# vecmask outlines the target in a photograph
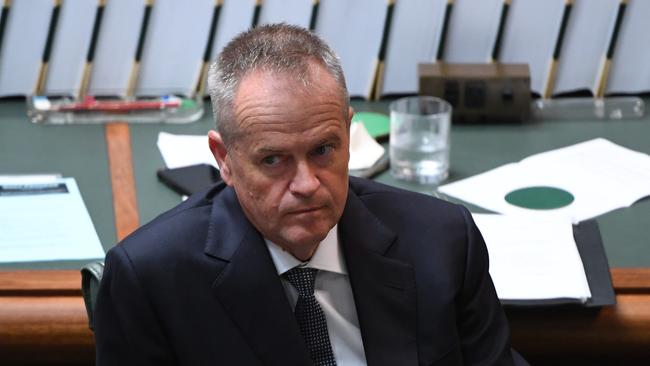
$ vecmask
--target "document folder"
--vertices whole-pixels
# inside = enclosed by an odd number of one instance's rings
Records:
[[[577,305],[592,308],[602,307],[615,304],[616,300],[609,269],[608,261],[604,250],[598,225],[595,220],[587,220],[573,226],[573,233],[584,268],[591,293],[591,297],[584,304],[577,299],[565,298],[559,298],[535,300],[501,300],[503,305],[509,307],[538,307],[560,305]]]

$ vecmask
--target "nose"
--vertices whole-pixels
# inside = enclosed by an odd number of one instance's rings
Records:
[[[307,162],[299,162],[297,165],[295,174],[289,186],[289,189],[293,194],[301,196],[308,197],[314,194],[320,186],[320,182],[313,169]]]

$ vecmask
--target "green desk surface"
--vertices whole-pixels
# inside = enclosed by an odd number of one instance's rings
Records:
[[[103,125],[77,125],[47,126],[32,124],[27,118],[25,101],[0,101],[0,174],[29,174],[58,173],[65,177],[74,177],[78,184],[80,191],[100,239],[105,249],[112,247],[116,239],[112,202],[112,195]],[[79,268],[88,261],[61,261],[55,262],[20,263],[0,263],[0,269],[24,268],[40,269]]]
[[[641,120],[615,121],[569,121],[533,122],[522,125],[496,125],[482,126],[456,125],[452,126],[450,160],[450,176],[446,183],[474,175],[510,162],[517,162],[530,155],[599,137],[603,137],[628,148],[650,154],[650,115]],[[610,267],[650,267],[650,199],[644,198],[630,207],[616,210],[596,218],[599,225]],[[392,178],[387,171],[375,179],[383,183],[435,195],[435,187],[425,187],[398,181]],[[470,204],[464,204],[473,211],[485,212],[479,208]],[[609,192],[602,192],[605,197]],[[449,199],[456,202],[462,201]]]
[[[114,245],[115,237],[109,178],[102,126],[72,126],[50,127],[32,125],[25,119],[23,104],[1,102],[0,107],[0,173],[49,172],[54,171],[76,178],[105,249]],[[532,154],[554,149],[598,137],[603,137],[626,147],[650,154],[650,116],[642,120],[618,121],[569,121],[535,122],[519,125],[453,125],[451,140],[451,164],[449,182],[483,172],[509,162],[516,162]],[[157,180],[156,171],[164,165],[156,144],[158,133],[162,131],[180,134],[205,134],[214,127],[210,106],[206,102],[206,113],[200,121],[186,125],[146,124],[130,125],[137,195],[141,225],[180,202],[180,197]],[[644,199],[630,207],[614,211],[597,218],[611,267],[650,267],[650,199]],[[411,184],[394,180],[387,171],[376,178],[380,182],[429,194],[435,194],[435,187]],[[354,102],[353,106],[357,111],[387,112],[388,102]],[[30,268],[77,268],[76,263],[62,262],[61,263],[39,264],[30,263],[22,266]],[[480,210],[470,204],[469,209]]]

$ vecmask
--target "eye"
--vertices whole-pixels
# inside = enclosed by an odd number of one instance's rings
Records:
[[[280,163],[280,157],[277,155],[271,155],[264,157],[262,160],[262,164],[270,167],[275,166]]]
[[[319,156],[323,156],[327,155],[332,152],[332,151],[334,148],[334,146],[330,144],[325,144],[327,145],[322,145],[313,150],[313,155]]]

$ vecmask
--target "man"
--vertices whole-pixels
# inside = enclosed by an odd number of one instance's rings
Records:
[[[434,198],[348,177],[349,131],[352,115],[341,67],[332,50],[311,32],[288,25],[269,25],[246,31],[228,44],[210,70],[209,87],[218,128],[209,132],[209,144],[225,182],[195,196],[136,231],[108,253],[95,313],[98,365],[403,365],[512,364],[508,326],[488,273],[488,259],[484,242],[466,209]]]

